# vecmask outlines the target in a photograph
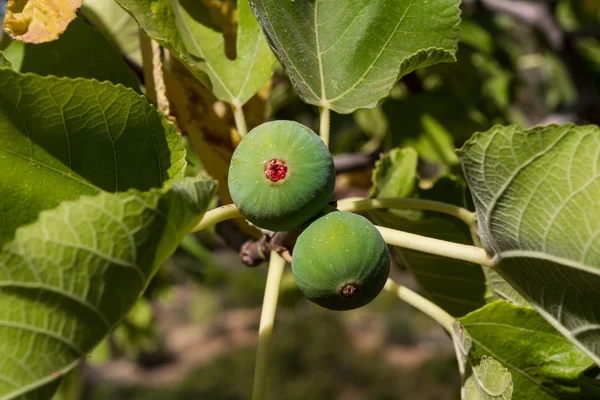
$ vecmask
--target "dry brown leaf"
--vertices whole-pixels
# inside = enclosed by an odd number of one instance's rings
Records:
[[[171,61],[170,68],[165,70],[165,81],[167,89],[167,94],[179,129],[189,137],[192,147],[204,164],[206,171],[219,182],[218,194],[222,203],[227,204],[232,202],[228,189],[227,180],[229,165],[233,152],[239,141],[239,137],[236,129],[231,107],[227,104],[219,100],[189,72],[189,70],[174,57],[170,57]],[[266,100],[270,91],[270,83],[267,83],[258,93],[243,106],[249,130],[265,121]]]
[[[83,0],[9,0],[6,6],[6,10],[4,22],[4,29],[12,38],[23,42],[32,43],[41,43],[56,40],[66,29],[69,24],[76,16],[76,12],[81,6]]]

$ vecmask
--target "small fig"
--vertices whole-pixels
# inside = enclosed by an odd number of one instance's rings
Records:
[[[335,184],[335,172],[332,156],[322,140],[310,129],[298,123],[290,121],[276,121],[265,123],[251,130],[240,142],[233,155],[229,169],[228,184],[232,200],[246,219],[258,227],[274,231],[289,231],[299,227],[314,217],[327,206],[332,196]]]
[[[381,292],[389,275],[390,267],[390,257],[388,249],[380,233],[370,221],[362,216],[346,212],[332,212],[316,220],[305,230],[301,233],[293,249],[292,270],[298,286],[308,299],[321,306],[333,310],[351,310],[368,304]]]

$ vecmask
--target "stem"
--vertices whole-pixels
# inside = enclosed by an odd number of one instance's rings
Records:
[[[230,219],[243,217],[237,208],[234,204],[229,204],[214,209],[207,212],[202,219],[190,232],[191,233],[199,231],[205,229],[218,223]]]
[[[386,243],[401,247],[437,255],[461,260],[490,267],[494,265],[493,261],[482,248],[432,238],[378,226],[376,227],[382,235]]]
[[[245,117],[242,106],[232,105],[233,112],[237,130],[241,140],[247,133],[247,127]]]
[[[406,287],[396,283],[391,279],[389,277],[384,288],[389,292],[395,295],[400,299],[426,314],[435,320],[452,336],[454,335],[453,325],[454,325],[456,319],[441,308],[427,299]]]
[[[154,40],[151,39],[153,75],[153,79],[156,95],[157,106],[160,112],[165,116],[170,116],[170,107],[167,95],[163,72],[162,56],[160,44]]]
[[[327,147],[329,147],[330,135],[330,112],[329,108],[325,107],[319,107],[320,115],[320,129],[319,134],[321,138]]]
[[[345,211],[354,212],[372,209],[387,208],[397,208],[420,209],[438,212],[450,215],[460,219],[466,223],[470,228],[476,221],[476,215],[468,210],[464,208],[451,204],[437,201],[408,198],[386,198],[372,199],[351,198],[338,201],[338,209]]]
[[[272,333],[280,286],[286,262],[277,252],[272,251],[270,255],[270,260],[260,322],[258,342],[254,376],[252,400],[263,400],[265,396],[267,379],[268,361]]]

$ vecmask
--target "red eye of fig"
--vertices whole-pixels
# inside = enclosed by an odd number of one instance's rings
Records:
[[[287,174],[288,168],[286,164],[283,160],[271,159],[265,166],[265,177],[273,182],[277,182],[285,178]]]

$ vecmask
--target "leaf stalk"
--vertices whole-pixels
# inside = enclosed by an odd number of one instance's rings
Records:
[[[406,287],[399,284],[388,278],[386,283],[384,289],[395,295],[400,299],[426,314],[435,320],[452,336],[454,335],[454,328],[455,318],[434,303]]]
[[[275,315],[281,282],[286,262],[276,251],[271,251],[270,260],[260,320],[259,333],[254,376],[252,400],[263,400],[265,396],[268,371],[268,360]]]

